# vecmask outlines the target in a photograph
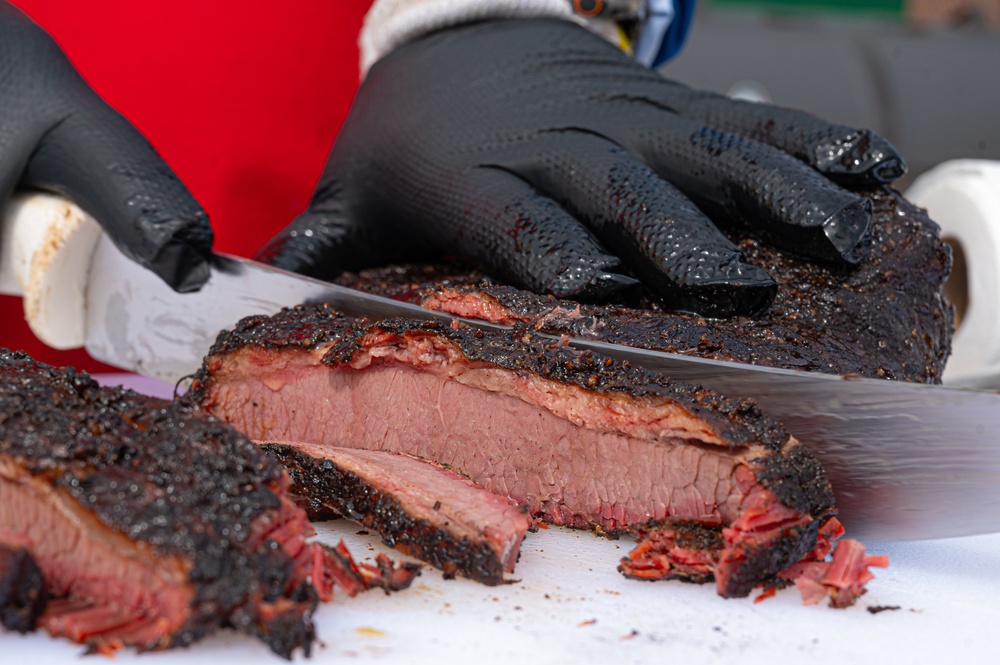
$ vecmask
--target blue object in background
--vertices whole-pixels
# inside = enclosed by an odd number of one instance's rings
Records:
[[[634,47],[635,59],[646,66],[655,67],[670,59],[681,50],[690,29],[697,2],[697,0],[648,0],[646,11],[647,13]]]

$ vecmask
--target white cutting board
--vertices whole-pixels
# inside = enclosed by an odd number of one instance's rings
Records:
[[[876,571],[877,578],[856,606],[843,610],[801,605],[796,591],[789,588],[758,604],[751,599],[724,600],[709,585],[626,580],[614,568],[631,544],[564,529],[549,529],[527,536],[513,584],[490,588],[465,580],[445,580],[437,570],[426,569],[410,589],[388,596],[377,590],[351,599],[341,594],[333,603],[321,606],[314,617],[319,638],[311,663],[349,662],[522,665],[528,663],[728,663],[774,665],[786,662],[831,663],[997,663],[996,632],[1000,626],[1000,535],[926,542],[871,545],[872,552],[890,554],[891,568]],[[141,655],[126,651],[115,657],[115,664],[147,663],[156,665],[202,663],[276,664],[282,662],[255,639],[226,631],[183,650]],[[59,664],[76,661],[83,648],[42,634],[20,636],[0,631],[0,663]],[[357,536],[357,525],[337,522],[318,525],[321,539],[332,544],[342,537],[359,560],[387,550],[372,536]],[[870,614],[867,606],[898,605],[901,609]],[[91,657],[85,662],[100,664],[103,658]]]
[[[585,532],[554,528],[527,535],[512,584],[490,588],[463,579],[445,580],[437,570],[426,568],[410,589],[389,596],[375,590],[352,599],[343,595],[318,609],[315,619],[319,640],[310,662],[317,664],[355,662],[508,665],[586,663],[738,663],[742,665],[875,663],[999,663],[995,634],[1000,628],[1000,534],[949,540],[868,545],[872,553],[890,555],[890,569],[875,569],[876,578],[856,606],[843,610],[801,605],[797,592],[789,588],[758,604],[751,599],[722,600],[712,586],[627,580],[615,571],[619,559],[631,548],[631,540],[609,541]],[[114,664],[147,663],[154,665],[205,663],[273,664],[283,662],[255,639],[224,631],[187,649],[141,655],[128,651],[118,654]],[[42,634],[22,636],[0,631],[0,665],[78,662],[83,648]],[[359,526],[338,520],[317,525],[320,539],[333,545],[342,537],[358,560],[369,560],[382,550],[403,559],[372,536],[358,535]],[[901,609],[871,614],[866,607],[890,605]],[[90,657],[83,662],[101,664],[102,657]]]

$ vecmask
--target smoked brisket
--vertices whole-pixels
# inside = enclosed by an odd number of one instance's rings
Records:
[[[0,597],[5,624],[22,631],[37,626],[106,652],[123,645],[149,650],[187,645],[225,625],[259,638],[285,658],[300,647],[308,654],[314,635],[311,616],[318,599],[330,599],[334,580],[354,583],[353,591],[380,584],[379,576],[358,568],[339,554],[304,540],[314,533],[303,510],[295,506],[287,491],[290,481],[282,467],[236,430],[189,404],[153,399],[120,389],[99,386],[85,374],[38,364],[24,354],[0,350]],[[46,604],[37,605],[39,588],[43,583]]]
[[[865,192],[875,203],[870,233],[861,241],[866,258],[855,267],[811,263],[776,250],[734,229],[726,229],[750,262],[767,270],[779,284],[777,297],[769,309],[757,318],[739,317],[717,320],[664,310],[649,296],[637,306],[581,304],[525,292],[459,266],[398,266],[342,275],[337,281],[346,286],[411,302],[434,310],[506,324],[523,323],[540,332],[580,337],[625,345],[752,364],[837,374],[933,383],[938,383],[951,345],[953,313],[944,297],[943,286],[950,268],[950,253],[927,214],[888,188]]]
[[[218,339],[195,378],[189,395],[207,411],[229,422],[254,439],[355,447],[414,455],[456,469],[486,489],[527,507],[530,514],[554,524],[593,529],[612,534],[671,522],[718,531],[725,563],[712,569],[720,594],[740,597],[814,549],[819,528],[835,514],[833,495],[820,465],[804,447],[749,400],[736,401],[615,360],[534,337],[530,332],[491,332],[424,321],[390,320],[369,325],[319,305],[287,309],[272,317],[248,317]]]
[[[305,443],[267,443],[262,448],[286,467],[293,481],[291,492],[299,497],[311,518],[320,519],[341,516],[352,519],[381,536],[386,544],[441,569],[447,578],[459,575],[490,585],[503,584],[505,572],[513,572],[522,540],[531,523],[522,509],[503,497],[487,492],[454,471],[433,463],[405,455],[376,451],[332,447]]]

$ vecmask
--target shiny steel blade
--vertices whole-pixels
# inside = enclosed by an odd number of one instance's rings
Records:
[[[412,318],[436,318],[449,322],[455,317],[432,312],[417,306],[364,293],[291,273],[242,258],[217,255],[209,281],[198,293],[177,294],[152,273],[126,258],[106,236],[102,236],[95,251],[87,288],[86,348],[94,358],[134,372],[172,382],[195,373],[220,331],[233,327],[242,317],[258,314],[272,315],[284,307],[311,302],[327,302],[346,313],[377,319],[392,316],[406,316]]]
[[[835,376],[730,363],[575,339],[572,344],[617,357],[679,379],[703,385],[733,397],[750,396],[820,458],[834,487],[842,519],[850,535],[869,540],[904,540],[968,535],[1000,531],[1000,394],[869,379],[846,379]],[[96,250],[88,290],[87,349],[95,358],[147,375],[174,382],[196,370],[219,332],[247,315],[276,313],[280,308],[306,302],[327,302],[348,313],[376,318],[395,316],[452,320],[451,316],[296,275],[242,259],[220,256],[209,283],[197,294],[177,295],[151,273],[129,261],[104,237]],[[475,320],[474,325],[498,328]]]
[[[703,385],[731,397],[753,397],[765,413],[777,419],[821,460],[834,488],[842,520],[850,536],[870,540],[913,540],[1000,532],[1000,394],[884,380],[852,378],[695,358],[576,339],[573,344],[623,359],[681,380]]]

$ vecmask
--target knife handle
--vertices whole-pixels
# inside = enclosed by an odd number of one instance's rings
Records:
[[[86,301],[85,294],[91,259],[101,231],[96,221],[68,199],[56,195],[20,192],[11,198],[0,219],[0,293],[22,296],[26,320],[36,336],[50,347],[65,349],[81,347],[85,341]]]

